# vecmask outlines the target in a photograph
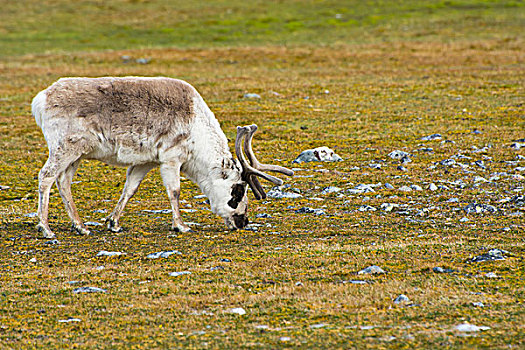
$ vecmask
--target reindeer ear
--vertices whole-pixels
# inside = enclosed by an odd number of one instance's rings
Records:
[[[232,193],[231,191],[232,199],[229,200],[227,204],[232,208],[235,209],[238,207],[239,202],[241,202],[244,197],[246,188],[245,189],[245,185],[239,184],[234,184],[232,187]]]

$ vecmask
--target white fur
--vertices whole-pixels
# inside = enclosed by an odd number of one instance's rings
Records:
[[[168,82],[179,82],[185,86],[192,99],[193,117],[174,121],[180,130],[187,130],[187,136],[179,141],[176,132],[165,135],[146,133],[141,136],[131,133],[126,137],[119,138],[107,130],[100,130],[81,117],[64,114],[60,107],[60,100],[53,106],[47,106],[49,88],[38,93],[32,103],[32,111],[37,124],[41,127],[50,151],[50,157],[39,174],[39,227],[46,237],[55,237],[48,225],[47,213],[49,190],[52,184],[56,180],[68,212],[73,222],[74,228],[80,233],[88,233],[79,218],[69,190],[71,179],[81,159],[97,159],[109,164],[128,167],[127,180],[120,199],[114,211],[108,218],[108,228],[113,231],[120,231],[118,221],[128,200],[133,196],[143,178],[150,169],[159,166],[173,209],[173,229],[184,231],[190,230],[182,221],[179,213],[180,171],[197,184],[210,201],[212,211],[222,217],[230,228],[235,228],[233,215],[245,215],[247,208],[246,192],[243,199],[235,210],[227,204],[232,197],[232,186],[240,183],[247,185],[241,178],[242,169],[229,150],[227,139],[220,127],[219,123],[198,92],[190,85],[182,81],[166,80]],[[93,90],[93,84],[110,84],[116,79],[123,79],[127,82],[146,81],[150,78],[100,78],[104,81],[88,78],[60,79],[56,84],[67,89],[69,84],[73,84],[76,89],[83,84]],[[83,101],[67,101],[69,107],[78,105],[80,111]],[[167,78],[151,78],[152,82]],[[155,94],[154,88],[148,93]],[[136,146],[140,140],[141,147]]]

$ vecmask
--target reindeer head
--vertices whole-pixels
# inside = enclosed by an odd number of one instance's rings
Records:
[[[225,189],[228,193],[223,201],[216,210],[218,214],[224,218],[227,226],[231,229],[239,229],[244,227],[248,224],[247,213],[248,206],[247,191],[247,185],[251,188],[257,200],[266,198],[266,194],[257,177],[261,177],[277,185],[282,185],[283,181],[281,179],[265,173],[264,171],[269,171],[281,173],[289,176],[293,176],[294,172],[281,166],[263,164],[259,163],[254,154],[251,145],[252,138],[258,127],[254,125],[237,127],[237,135],[235,143],[235,150],[237,158],[237,162],[229,166],[230,170],[230,175],[224,175],[228,178],[226,183],[228,188]],[[244,153],[241,147],[243,143]],[[247,161],[244,154],[248,157]]]

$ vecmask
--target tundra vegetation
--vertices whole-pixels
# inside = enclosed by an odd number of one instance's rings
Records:
[[[0,18],[0,348],[431,348],[522,348],[525,319],[524,208],[525,166],[524,1],[314,1],[196,1],[175,3],[171,1],[24,1],[2,3]],[[62,76],[173,76],[187,81],[197,88],[218,119],[233,149],[237,125],[257,124],[260,128],[254,139],[253,149],[261,161],[296,169],[281,191],[301,194],[299,198],[269,198],[256,202],[250,192],[250,225],[247,230],[227,231],[192,181],[182,179],[181,202],[182,216],[195,232],[169,233],[170,207],[158,170],[150,172],[125,210],[122,233],[108,233],[102,221],[117,203],[125,178],[125,170],[93,161],[83,161],[73,181],[73,193],[80,215],[94,235],[75,235],[55,186],[52,191],[49,210],[57,240],[38,239],[36,223],[38,172],[47,158],[47,145],[29,110],[33,95]],[[328,145],[344,161],[290,164],[304,150]]]

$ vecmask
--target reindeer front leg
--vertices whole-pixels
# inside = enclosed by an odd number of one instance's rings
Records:
[[[161,164],[160,168],[160,172],[169,197],[172,209],[173,218],[173,222],[171,230],[179,232],[188,232],[192,230],[189,227],[183,223],[180,213],[179,201],[180,193],[180,171],[181,163],[170,162]]]

